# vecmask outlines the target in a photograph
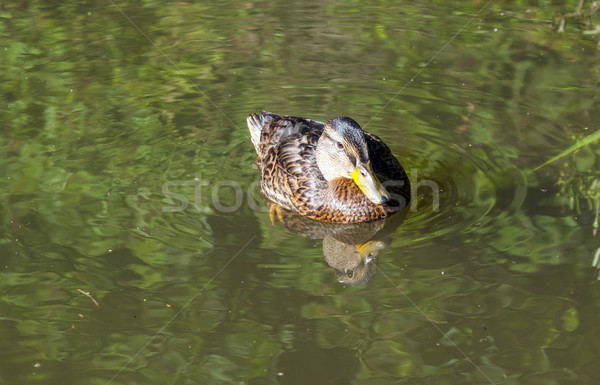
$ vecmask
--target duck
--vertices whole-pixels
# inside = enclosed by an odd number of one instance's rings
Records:
[[[405,170],[386,144],[378,137],[363,130],[355,120],[346,116],[335,117],[323,122],[307,118],[283,115],[263,111],[257,114],[248,115],[247,122],[252,142],[257,154],[256,163],[261,174],[261,191],[267,199],[291,211],[315,220],[334,223],[357,223],[374,221],[385,218],[404,209],[410,201],[410,183]]]

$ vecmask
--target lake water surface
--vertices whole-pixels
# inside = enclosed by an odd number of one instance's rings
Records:
[[[0,4],[0,245],[0,383],[17,384],[600,384],[600,305],[598,211],[600,199],[600,134],[598,34],[585,33],[600,24],[597,16],[567,19],[562,33],[556,31],[558,15],[574,11],[578,2],[429,1],[188,2],[7,1]],[[405,166],[414,187],[413,205],[387,222],[348,228],[326,226],[268,209],[257,188],[256,157],[246,125],[246,115],[262,110],[323,120],[340,115],[351,116],[367,130],[381,137]]]

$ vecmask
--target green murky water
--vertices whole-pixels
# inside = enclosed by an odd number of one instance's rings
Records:
[[[0,352],[0,382],[10,384],[592,384],[600,382],[597,366],[600,350],[600,286],[597,275],[600,235],[596,235],[600,186],[599,102],[600,56],[594,31],[598,16],[568,19],[562,34],[555,31],[556,15],[575,10],[579,1],[500,2],[258,2],[54,2],[9,0],[0,4],[0,245]],[[262,110],[321,119],[347,114],[384,140],[403,163],[417,189],[412,208],[389,223],[341,230],[269,214],[258,194],[254,155],[245,124],[246,114]],[[565,150],[564,156],[535,170]]]

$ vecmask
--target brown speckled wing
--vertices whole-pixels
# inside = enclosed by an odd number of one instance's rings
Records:
[[[294,134],[283,139],[279,146],[272,148],[263,162],[264,166],[261,185],[263,191],[268,198],[285,207],[301,213],[317,210],[321,204],[322,194],[318,193],[327,189],[327,183],[316,165],[315,148],[318,137],[315,133],[310,132],[305,134]]]
[[[267,156],[270,150],[279,146],[283,141],[296,134],[305,135],[315,135],[318,140],[323,128],[323,123],[308,119],[286,116],[280,116],[276,114],[261,111],[261,115],[252,115],[254,121],[256,125],[262,127],[259,142],[256,149],[260,159],[263,156]]]

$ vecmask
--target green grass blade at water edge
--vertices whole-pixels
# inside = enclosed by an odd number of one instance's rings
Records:
[[[599,247],[596,251],[592,264],[592,266],[597,268],[600,269],[600,264],[599,266],[600,258],[600,249]]]
[[[533,169],[532,172],[536,171],[545,166],[572,153],[577,150],[599,139],[600,139],[600,129],[592,134],[582,139],[557,155],[544,163]]]

